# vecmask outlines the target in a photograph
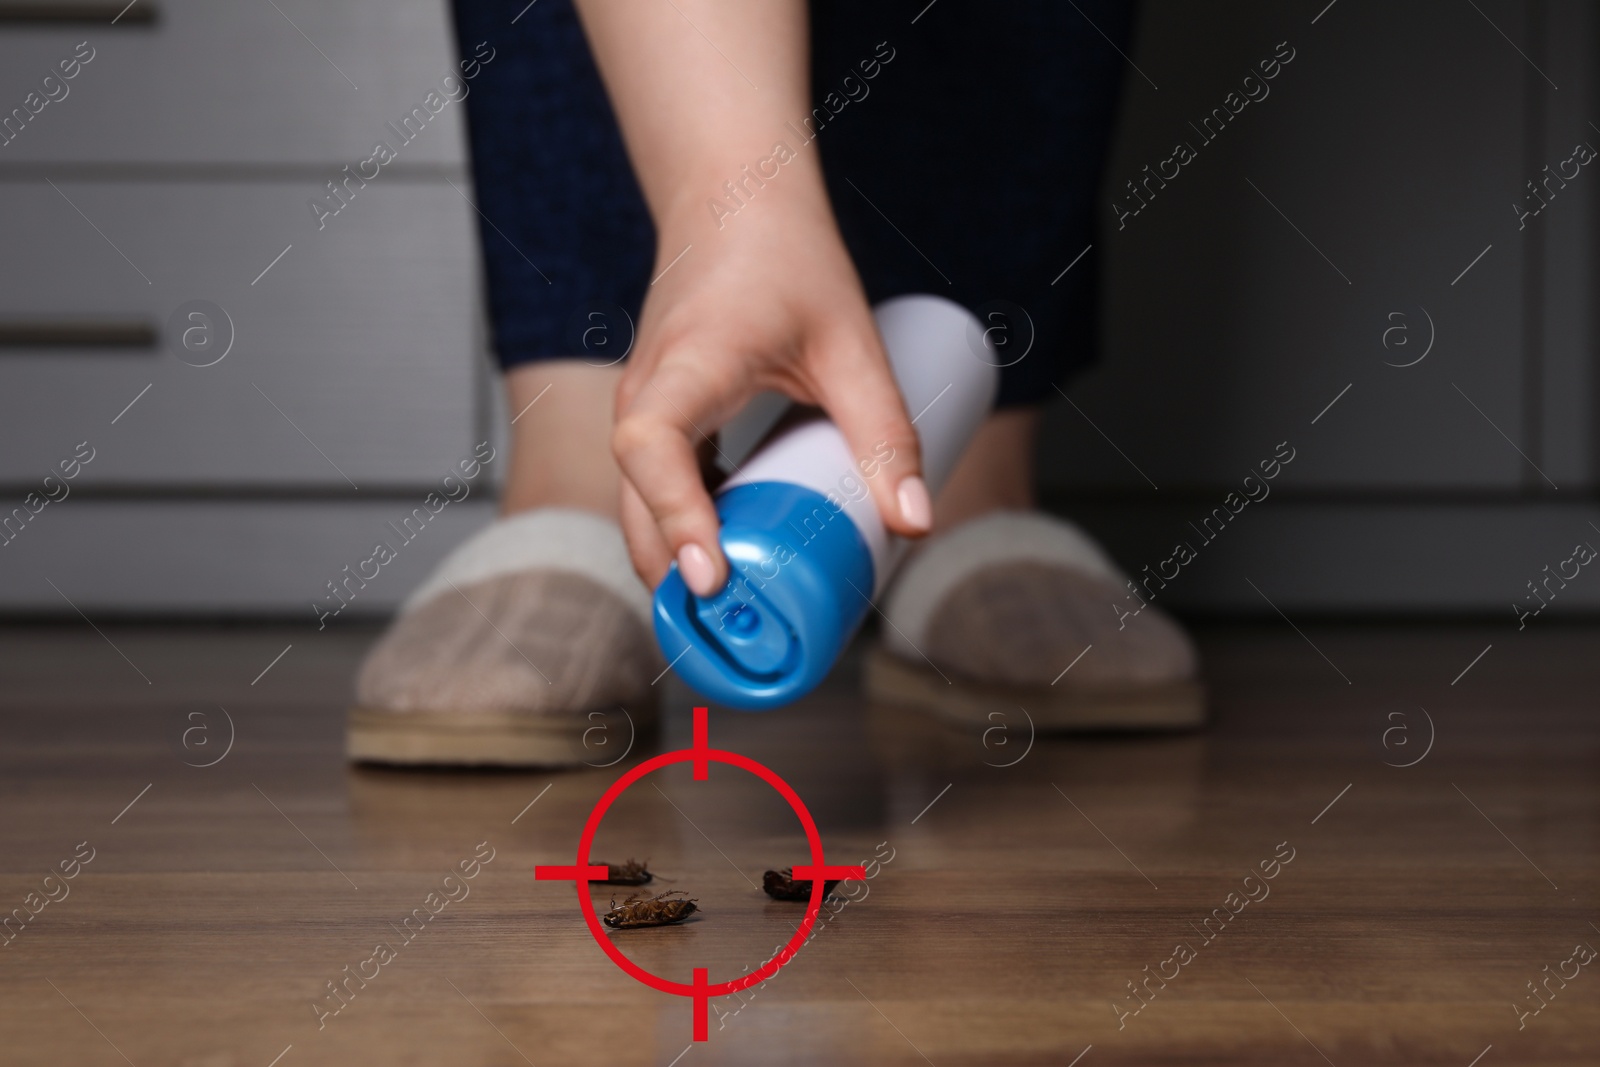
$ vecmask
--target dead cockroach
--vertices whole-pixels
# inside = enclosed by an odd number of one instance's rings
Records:
[[[647,869],[648,860],[642,863],[630,858],[627,862],[621,865],[611,864],[604,864],[608,870],[608,876],[603,880],[595,879],[600,884],[634,886],[647,884],[654,880],[655,875]]]
[[[792,868],[785,868],[780,871],[767,870],[763,875],[763,889],[771,897],[778,900],[797,901],[810,901],[813,885],[812,881],[804,879],[799,880],[793,879]],[[841,880],[829,880],[824,882],[824,896],[830,895]]]
[[[610,910],[602,916],[602,921],[608,926],[614,928],[626,928],[668,925],[682,922],[699,909],[694,899],[685,897],[682,891],[671,891],[649,898],[631,896],[620,905],[612,900]]]

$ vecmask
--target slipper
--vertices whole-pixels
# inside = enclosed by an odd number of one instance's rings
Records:
[[[650,593],[634,572],[619,528],[614,522],[585,511],[549,508],[501,518],[455,549],[407,600],[361,666],[347,728],[347,754],[351,760],[409,764],[475,764],[565,766],[608,759],[622,748],[621,739],[653,727],[656,710],[653,682],[664,666],[650,628]]]
[[[989,714],[1024,708],[1040,731],[1189,729],[1205,722],[1205,696],[1193,643],[1175,621],[1151,604],[1132,616],[1116,607],[1126,604],[1126,581],[1102,549],[1079,528],[1063,520],[1033,512],[998,512],[974,519],[932,539],[904,567],[885,600],[882,643],[868,655],[865,684],[870,699],[915,706],[952,722],[990,725]]]

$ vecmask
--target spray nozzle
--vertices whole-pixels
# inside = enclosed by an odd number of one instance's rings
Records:
[[[717,597],[693,604],[696,627],[701,633],[707,646],[742,674],[760,680],[774,678],[790,667],[797,652],[797,642],[791,629],[778,611],[741,576],[736,576]]]

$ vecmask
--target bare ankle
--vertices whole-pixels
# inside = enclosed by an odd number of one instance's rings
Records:
[[[1034,449],[1040,412],[1038,407],[1008,408],[991,414],[982,425],[935,502],[934,530],[941,531],[993,511],[1006,510],[1031,510],[1037,507],[1034,479],[1035,468]]]
[[[506,373],[505,383],[512,421],[512,441],[510,471],[501,502],[503,516],[540,507],[571,507],[617,519],[620,475],[610,449],[615,391],[622,367],[596,367],[577,360],[562,359],[523,364]]]

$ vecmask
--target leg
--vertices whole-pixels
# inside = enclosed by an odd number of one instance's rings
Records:
[[[597,367],[578,360],[549,360],[519,365],[507,371],[505,382],[512,425],[510,469],[501,504],[501,515],[508,516],[541,507],[563,507],[589,511],[615,522],[618,518],[619,472],[610,449],[614,394],[621,367]]]
[[[1003,409],[992,414],[981,427],[935,501],[935,532],[939,533],[994,511],[1028,511],[1037,507],[1035,488],[1035,444],[1041,411],[1039,407],[1028,406]]]
[[[500,519],[455,548],[408,600],[360,669],[347,739],[351,758],[389,762],[565,765],[609,759],[653,721],[661,661],[649,626],[650,594],[634,573],[617,522],[618,475],[608,447],[617,370],[559,357],[585,354],[593,315],[603,313],[613,341],[625,320],[636,323],[653,253],[653,233],[570,0],[544,0],[508,27],[503,6],[490,0],[454,0],[457,37],[465,54],[488,41],[467,101],[488,301],[496,354],[504,365],[512,426],[510,468]],[[590,351],[591,363],[612,362],[609,352]]]
[[[916,705],[965,723],[988,726],[991,711],[1013,716],[1024,705],[1041,729],[1175,727],[1202,722],[1204,707],[1195,652],[1185,633],[1157,606],[1135,599],[1109,555],[1073,524],[1037,512],[1034,441],[1041,410],[1069,374],[1090,363],[1094,353],[1098,230],[1105,210],[1098,195],[1123,68],[1106,38],[1127,42],[1132,22],[1131,6],[1112,0],[1085,0],[1083,6],[1024,5],[981,12],[951,9],[918,25],[918,37],[886,55],[870,101],[827,119],[829,181],[843,230],[873,299],[915,291],[942,292],[988,318],[1000,307],[1006,340],[998,404],[935,502],[935,534],[910,557],[883,601],[882,645],[868,662],[867,687],[874,697]],[[819,33],[813,66],[819,88],[838,78],[870,37],[861,23],[886,16],[883,6],[814,0],[845,36]],[[917,244],[884,225],[880,209]]]

